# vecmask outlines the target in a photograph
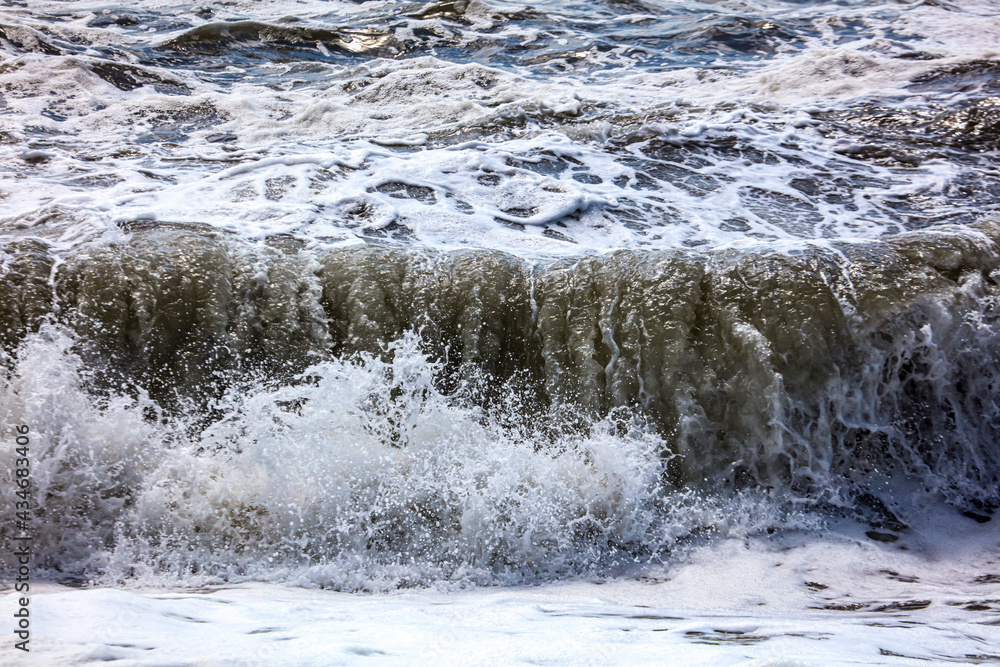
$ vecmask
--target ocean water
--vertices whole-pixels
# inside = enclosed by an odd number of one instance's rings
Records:
[[[986,664],[1000,658],[1000,416],[1000,7],[993,1],[551,0],[536,3],[277,0],[213,3],[8,1],[0,9],[0,426],[1,664],[653,664]],[[31,429],[32,653],[14,650],[16,490],[15,426]]]

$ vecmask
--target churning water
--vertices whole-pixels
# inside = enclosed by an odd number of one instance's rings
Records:
[[[177,3],[143,0],[126,7],[99,2],[6,2],[0,10],[0,424],[32,428],[35,576],[77,585],[177,587],[275,581],[351,592],[535,584],[595,577],[620,584],[710,558],[726,539],[784,541],[811,554],[854,525],[858,548],[919,551],[956,520],[985,531],[1000,499],[1000,222],[1000,10],[993,1],[551,0],[525,5],[496,0]],[[992,630],[1000,604],[982,591],[998,589],[997,539],[963,533],[983,557],[944,559],[978,586],[971,608]],[[792,579],[831,609],[916,613],[932,601],[845,602],[824,583]],[[11,544],[15,452],[3,448],[0,542]],[[934,644],[922,658],[997,659],[996,651]],[[720,646],[751,631],[694,628],[688,640]],[[903,648],[880,644],[881,656],[907,657]]]

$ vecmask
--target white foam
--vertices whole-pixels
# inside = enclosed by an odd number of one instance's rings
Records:
[[[780,666],[914,663],[990,659],[1000,641],[996,618],[1000,583],[977,583],[985,574],[998,573],[999,530],[933,510],[916,529],[908,551],[866,540],[851,527],[825,536],[786,534],[758,540],[718,540],[692,551],[686,559],[634,579],[578,581],[540,586],[444,592],[429,590],[363,596],[258,583],[204,590],[114,589],[70,590],[44,584],[32,598],[32,659],[56,663],[113,658],[138,665],[189,662],[201,664],[310,664],[315,662],[404,664],[441,663],[660,664],[665,657],[682,664]],[[0,597],[0,632],[10,635],[15,594]],[[826,604],[867,604],[855,612],[821,608]],[[8,653],[3,664],[31,664]]]
[[[948,189],[969,172],[942,159],[903,171],[858,162],[814,128],[809,111],[880,99],[900,101],[913,77],[937,68],[997,55],[999,27],[987,4],[968,1],[959,10],[928,4],[905,8],[875,4],[850,10],[859,27],[845,32],[841,8],[733,7],[724,11],[770,14],[783,21],[813,21],[817,31],[766,60],[734,61],[722,69],[643,69],[621,49],[583,54],[592,69],[541,76],[530,69],[454,63],[430,55],[397,60],[373,59],[355,66],[315,62],[306,71],[296,63],[242,64],[242,79],[222,82],[189,70],[128,64],[145,84],[124,92],[94,73],[102,48],[134,48],[167,43],[182,30],[157,35],[125,27],[91,28],[85,23],[106,10],[98,4],[76,7],[70,21],[49,25],[41,19],[57,5],[5,8],[0,16],[26,46],[44,39],[87,39],[92,48],[72,55],[8,54],[4,57],[4,121],[12,143],[0,144],[5,209],[0,232],[73,244],[105,234],[122,220],[151,219],[214,224],[251,237],[287,232],[315,242],[357,242],[395,221],[409,230],[395,242],[443,247],[471,246],[502,249],[528,256],[557,256],[627,247],[665,248],[730,243],[746,237],[779,239],[877,236],[897,229],[890,210],[892,201],[936,193],[944,217],[963,210]],[[623,150],[607,141],[633,134],[693,146],[727,137],[780,157],[765,163],[715,158],[691,172],[715,183],[706,190],[687,189],[672,176],[659,182],[659,192],[637,192],[634,168],[622,164]],[[863,176],[866,184],[843,190],[848,200],[836,204],[808,197],[788,185],[793,179],[821,177],[830,171]],[[517,39],[521,24],[488,18],[507,6],[473,4],[462,45],[481,39]],[[301,25],[334,26],[364,11],[377,16],[382,4],[294,4]],[[571,179],[573,172],[537,174],[522,165],[546,150],[578,160],[590,182]],[[242,3],[218,10],[212,21],[242,18],[273,21],[294,6],[275,3]],[[414,181],[435,191],[432,205],[367,190],[380,185]],[[332,163],[361,169],[320,187],[302,155],[326,155],[316,166]],[[414,17],[393,30],[413,33],[414,26],[453,33],[454,25]],[[480,141],[446,148],[441,140],[466,133]],[[489,188],[477,179],[487,167],[502,179]],[[624,205],[633,209],[633,226],[608,209]],[[918,51],[933,53],[933,61],[898,57]],[[538,37],[536,26],[523,26],[525,44]],[[188,94],[157,91],[157,86],[185,86]],[[254,170],[236,183],[231,167]],[[145,2],[143,11],[165,11],[163,3]],[[286,182],[268,195],[268,182]]]

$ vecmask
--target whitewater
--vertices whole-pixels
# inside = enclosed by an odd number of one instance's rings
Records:
[[[220,3],[11,0],[0,7],[0,665],[670,664],[769,665],[988,663],[1000,661],[1000,173],[1000,8],[989,0],[604,0],[597,2],[236,0]]]

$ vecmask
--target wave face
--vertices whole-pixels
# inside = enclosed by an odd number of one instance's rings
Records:
[[[134,230],[128,242],[76,254],[58,266],[37,247],[10,247],[8,332],[25,331],[11,352],[2,391],[8,424],[31,423],[48,438],[35,472],[43,480],[46,563],[69,573],[133,576],[139,563],[156,572],[273,576],[275,568],[340,588],[378,587],[434,581],[515,582],[661,559],[684,534],[737,521],[736,531],[810,524],[796,507],[863,507],[885,476],[903,476],[963,506],[996,503],[1000,471],[996,311],[1000,231],[988,225],[900,235],[875,242],[841,242],[782,249],[617,253],[538,265],[500,252],[407,250],[366,247],[314,253],[294,243],[248,244],[188,228]],[[881,523],[900,522],[877,499]]]
[[[918,2],[543,2],[235,2],[203,7],[141,0],[129,6],[41,1],[0,7],[0,433],[26,423],[38,437],[33,462],[39,571],[69,580],[209,582],[264,578],[362,591],[451,581],[457,585],[535,582],[590,573],[616,574],[665,559],[701,534],[750,535],[784,528],[820,530],[829,517],[848,515],[889,533],[902,533],[914,491],[987,519],[1000,501],[997,304],[1000,255],[996,8],[989,0]],[[13,452],[2,449],[0,477],[12,483]],[[0,513],[12,514],[14,498],[1,495]]]

